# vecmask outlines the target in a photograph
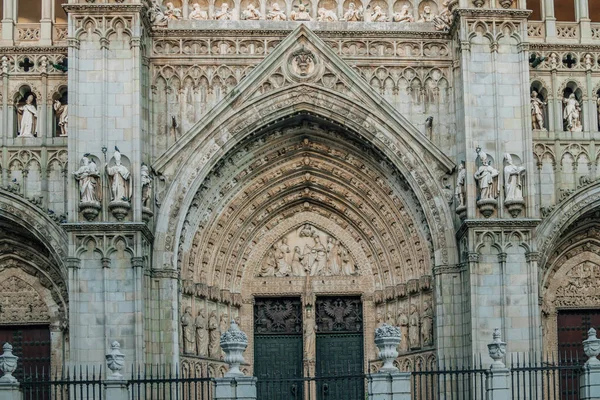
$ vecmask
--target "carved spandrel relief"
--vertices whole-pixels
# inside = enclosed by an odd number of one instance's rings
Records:
[[[582,305],[584,303],[583,299],[592,303],[600,300],[600,292],[597,283],[600,278],[600,265],[590,262],[585,262],[573,267],[566,275],[569,280],[557,288],[555,306],[561,306],[565,307]]]
[[[273,276],[277,277],[296,276],[342,276],[359,275],[359,270],[348,249],[336,238],[310,224],[304,224],[299,228],[289,233],[277,241],[267,252],[259,266],[256,276],[263,277]]]
[[[17,322],[21,323],[46,322],[50,320],[49,310],[41,296],[34,288],[24,281],[18,278],[13,276],[0,283],[0,291],[2,295],[0,303],[0,319],[5,323],[13,323]]]

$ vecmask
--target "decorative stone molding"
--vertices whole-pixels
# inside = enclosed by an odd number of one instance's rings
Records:
[[[225,353],[224,361],[228,363],[229,369],[224,376],[227,377],[233,377],[244,376],[244,373],[240,369],[240,365],[244,363],[243,353],[248,345],[248,339],[246,334],[240,330],[235,320],[232,320],[229,329],[225,332],[221,334],[220,341],[220,345]]]
[[[0,379],[0,384],[11,383],[17,383],[17,379],[11,374],[15,372],[17,366],[17,362],[19,357],[15,356],[12,352],[13,346],[8,342],[3,345],[3,353],[0,357],[0,369],[4,374]]]
[[[117,341],[113,341],[111,345],[111,351],[105,356],[108,368],[112,371],[112,374],[106,379],[111,380],[119,380],[123,379],[122,371],[124,366],[125,355],[120,351],[120,343]]]
[[[506,368],[505,364],[502,361],[506,353],[506,343],[501,340],[501,333],[499,328],[495,328],[494,330],[492,343],[488,344],[489,357],[493,359],[493,363],[491,365],[490,369],[502,369]]]
[[[379,350],[379,358],[383,361],[383,365],[379,370],[379,372],[397,372],[398,368],[393,364],[394,360],[398,357],[398,353],[397,349],[401,341],[401,337],[400,328],[389,325],[385,323],[375,329],[375,343]]]

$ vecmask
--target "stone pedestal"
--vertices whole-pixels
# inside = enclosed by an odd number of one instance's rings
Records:
[[[585,365],[583,371],[580,376],[580,400],[600,400],[600,365],[594,364]]]
[[[373,374],[369,382],[369,386],[368,390],[369,400],[411,400],[411,396],[410,373],[396,372],[391,373],[381,373]]]
[[[487,400],[511,400],[510,381],[510,371],[506,368],[492,368],[489,373],[487,377],[486,384],[486,388]]]
[[[257,379],[254,377],[231,377],[229,378],[219,378],[215,379],[216,388],[215,386],[214,400],[257,400],[256,383]]]
[[[129,397],[128,385],[126,380],[107,380],[104,382],[105,390],[105,394],[104,398],[114,400],[128,400],[130,396]]]
[[[22,400],[23,396],[20,390],[19,383],[0,383],[0,400]]]

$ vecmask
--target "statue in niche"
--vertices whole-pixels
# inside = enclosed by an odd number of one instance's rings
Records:
[[[425,301],[423,305],[423,310],[421,320],[421,337],[423,346],[433,346],[433,311],[429,301]]]
[[[448,8],[448,0],[442,2],[442,11],[439,16],[434,16],[433,20],[435,29],[439,31],[445,31],[449,30],[451,25],[453,21],[453,17]]]
[[[271,10],[267,13],[266,19],[268,20],[279,21],[286,21],[287,17],[285,13],[281,11],[280,7],[278,3],[273,3],[272,6]]]
[[[243,11],[241,17],[244,20],[259,20],[262,16],[261,14],[256,8],[253,4],[248,4],[246,10]]]
[[[395,320],[393,314],[391,310],[388,310],[386,313],[386,324],[390,325],[391,326],[395,326]]]
[[[400,327],[401,334],[400,351],[405,352],[409,350],[409,319],[407,315],[403,306],[400,306],[397,313],[396,326]]]
[[[148,16],[150,21],[153,25],[160,26],[167,26],[169,18],[165,14],[161,6],[157,0],[153,0],[152,6],[148,11]]]
[[[418,349],[421,347],[420,344],[419,316],[417,308],[415,304],[410,305],[409,330],[409,337],[410,349]]]
[[[431,8],[429,5],[425,5],[427,6],[424,6],[423,11],[424,12],[420,13],[420,18],[418,22],[434,22],[435,17],[436,17],[432,12]]]
[[[86,153],[82,158],[80,167],[74,174],[75,179],[79,182],[80,196],[80,202],[83,203],[100,204],[101,195],[100,194],[100,187],[98,183],[100,179],[99,171],[94,161],[90,158],[90,154]]]
[[[193,7],[192,11],[190,13],[188,18],[191,20],[208,20],[208,14],[206,11],[202,10],[200,4],[196,3],[194,3],[192,7]]]
[[[148,166],[142,163],[141,170],[141,176],[142,194],[141,196],[142,206],[149,209],[150,204],[150,200],[152,192],[152,178],[150,175]]]
[[[165,15],[167,19],[176,20],[180,20],[182,16],[181,11],[181,9],[179,8],[174,7],[174,6],[172,2],[167,2],[166,4],[166,8]]]
[[[208,355],[208,347],[209,341],[207,329],[207,321],[205,311],[203,308],[201,308],[195,320],[196,337],[195,335],[196,342],[197,354],[204,357]]]
[[[183,338],[183,350],[185,354],[195,354],[195,343],[196,345],[193,318],[191,312],[191,307],[186,307],[183,315],[181,318],[181,322]]]
[[[403,5],[400,12],[395,12],[392,16],[392,22],[400,22],[398,23],[407,22],[414,22],[414,19],[410,11],[411,11],[409,6],[405,4],[406,5]]]
[[[232,13],[229,9],[229,7],[228,3],[222,3],[221,8],[220,10],[215,12],[215,17],[214,15],[215,20],[231,20],[232,18]]]
[[[371,15],[371,21],[374,22],[383,22],[387,21],[387,16],[386,14],[379,5],[375,5],[375,6]]]
[[[33,137],[37,135],[37,109],[34,103],[35,99],[33,95],[29,94],[26,99],[25,104],[21,106],[16,105],[15,108],[20,117],[18,120],[18,137]]]
[[[505,197],[505,201],[523,201],[522,184],[525,171],[525,167],[514,165],[510,154],[506,153],[504,157],[506,164],[504,168]]]
[[[531,105],[532,125],[532,129],[537,130],[545,130],[544,125],[544,118],[543,109],[546,104],[538,98],[538,93],[534,90],[531,94],[531,99],[530,101]]]
[[[491,166],[487,154],[479,148],[477,151],[482,164],[474,175],[475,179],[477,180],[480,191],[479,196],[479,200],[493,200],[497,198],[499,192],[498,187],[497,178],[499,174],[499,171]]]
[[[68,105],[66,104],[63,105],[59,100],[55,100],[53,104],[53,108],[55,112],[60,132],[59,137],[66,137],[68,134],[67,125],[68,127]]]
[[[576,98],[574,93],[571,93],[568,98],[563,98],[564,109],[563,113],[563,117],[564,123],[567,129],[572,132],[582,132],[582,127],[580,119],[581,106],[579,102]]]
[[[213,310],[209,315],[208,324],[209,340],[208,357],[215,359],[219,359],[221,354],[220,351],[220,335],[218,322],[217,318],[216,311]]]
[[[290,20],[295,21],[311,21],[313,20],[311,16],[310,15],[310,11],[307,6],[302,3],[301,3],[297,6],[298,10],[297,11],[295,10],[291,12],[290,16]]]
[[[466,172],[465,165],[464,161],[461,161],[458,167],[457,180],[456,182],[455,195],[457,203],[457,208],[466,207]]]
[[[353,22],[363,21],[364,17],[364,11],[362,5],[360,5],[357,9],[354,4],[355,3],[351,2],[348,9],[344,14],[343,19],[344,21]]]
[[[306,360],[314,359],[315,355],[315,345],[317,326],[313,316],[312,307],[306,307],[306,316],[303,329],[304,333],[305,343],[304,352]]]
[[[131,192],[131,184],[130,173],[127,167],[121,164],[121,154],[118,148],[115,145],[115,150],[113,156],[115,161],[115,165],[109,167],[108,162],[105,166],[106,173],[109,175],[111,183],[111,192],[112,196],[111,201],[116,202],[130,202]]]
[[[338,19],[336,13],[332,10],[327,10],[326,8],[322,7],[318,9],[318,16],[317,21],[324,22],[334,22],[338,21]]]

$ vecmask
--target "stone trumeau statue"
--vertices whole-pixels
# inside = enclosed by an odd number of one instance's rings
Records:
[[[185,309],[184,313],[181,318],[181,323],[183,335],[183,347],[184,353],[189,354],[195,354],[195,336],[193,318],[191,312],[191,307],[187,306]]]

